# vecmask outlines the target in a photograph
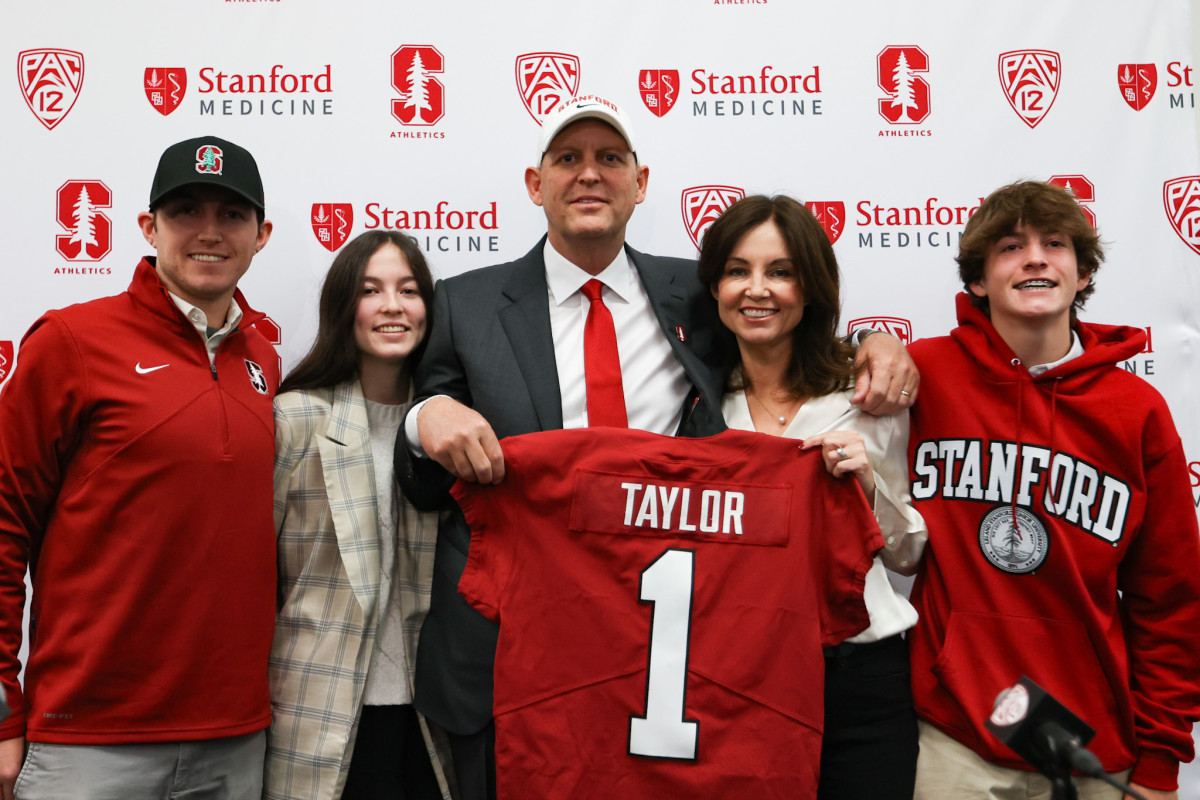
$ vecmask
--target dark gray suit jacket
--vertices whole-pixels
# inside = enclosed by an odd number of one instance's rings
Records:
[[[477,410],[490,423],[499,438],[562,427],[561,401],[551,330],[543,253],[545,239],[517,261],[473,271],[438,283],[427,346],[415,376],[415,399],[446,394]],[[459,735],[479,732],[492,717],[492,677],[498,627],[471,608],[456,591],[466,563],[470,532],[456,506],[439,530],[430,610],[420,634],[416,671],[416,708],[446,729]],[[697,279],[695,261],[644,255],[626,246],[626,251],[647,292],[661,328],[694,387],[685,404],[679,435],[710,436],[726,429],[721,416],[721,370],[729,340],[723,334],[712,297]],[[412,458],[401,435],[396,450],[396,474],[407,499],[426,511],[446,506],[451,478],[435,461]],[[686,342],[676,335],[677,325],[684,329]]]

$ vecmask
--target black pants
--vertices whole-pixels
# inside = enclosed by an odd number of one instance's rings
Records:
[[[441,800],[442,796],[419,725],[415,711],[411,705],[383,706],[368,706],[363,707],[342,800]]]
[[[495,729],[493,720],[482,730],[474,734],[460,735],[449,733],[451,752],[461,800],[496,800],[495,767]]]
[[[914,788],[918,744],[917,725],[912,702],[907,642],[899,635],[865,645],[842,644],[826,651],[825,702],[825,729],[822,747],[818,800],[912,800]]]

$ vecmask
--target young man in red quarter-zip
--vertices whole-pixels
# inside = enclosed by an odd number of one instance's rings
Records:
[[[1049,184],[1025,182],[1001,188],[987,198],[965,228],[957,261],[966,293],[957,296],[959,326],[947,337],[917,341],[910,349],[924,379],[911,419],[912,496],[930,535],[911,598],[921,617],[909,635],[915,705],[921,725],[916,800],[1051,796],[1051,785],[984,727],[998,694],[1025,674],[1097,731],[1089,746],[1108,774],[1154,800],[1177,800],[1178,765],[1193,758],[1192,725],[1200,716],[1196,655],[1200,650],[1200,541],[1181,441],[1164,400],[1152,386],[1118,366],[1144,349],[1146,333],[1136,328],[1082,323],[1075,316],[1091,293],[1103,254],[1097,234],[1069,192]],[[1122,800],[1122,791],[1096,778],[1075,778],[1082,800]]]
[[[247,305],[236,284],[271,235],[258,168],[249,151],[211,135],[178,143],[163,152],[139,227],[157,256],[143,258],[126,293],[47,312],[21,341],[18,366],[0,397],[0,677],[12,714],[0,724],[0,799],[25,798],[259,798],[261,791],[264,734],[271,717],[266,676],[275,605],[275,555],[271,500],[274,439],[271,400],[279,378],[275,351],[252,325],[264,316]],[[22,686],[18,679],[26,567],[33,578],[29,650]]]

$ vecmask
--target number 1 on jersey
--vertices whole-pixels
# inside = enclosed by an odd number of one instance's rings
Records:
[[[644,717],[630,716],[629,749],[630,754],[652,757],[695,760],[697,747],[698,722],[685,720],[685,697],[691,610],[694,578],[694,553],[688,550],[668,549],[641,572],[640,600],[653,603],[645,713]]]

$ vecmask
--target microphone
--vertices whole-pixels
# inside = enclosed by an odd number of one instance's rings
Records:
[[[1073,798],[1077,796],[1070,777],[1072,770],[1122,789],[1127,795],[1144,800],[1142,796],[1108,776],[1096,756],[1084,747],[1096,734],[1091,727],[1028,677],[1022,676],[1018,682],[998,695],[992,712],[985,725],[997,738],[1038,771],[1053,781],[1056,797]]]

